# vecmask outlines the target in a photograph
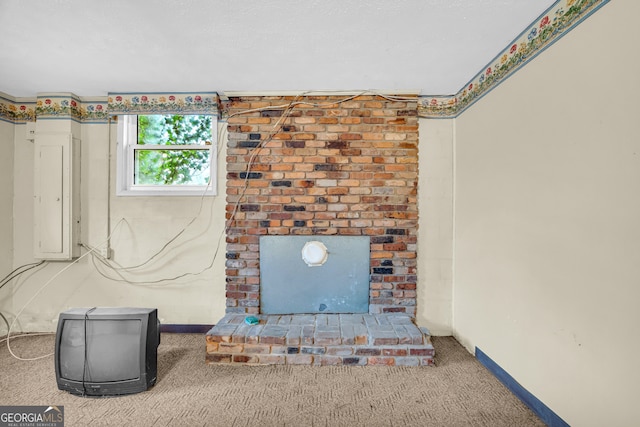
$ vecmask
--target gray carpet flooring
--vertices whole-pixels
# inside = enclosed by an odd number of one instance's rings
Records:
[[[121,397],[99,398],[78,397],[57,389],[52,356],[36,361],[19,361],[10,355],[4,342],[0,347],[0,405],[64,405],[65,426],[350,426],[544,426],[541,421],[451,337],[432,337],[436,352],[436,367],[371,367],[239,366],[205,365],[205,336],[197,334],[163,334],[158,353],[158,383],[146,392]],[[54,350],[54,336],[13,338],[10,345],[15,353],[24,358],[47,354]]]

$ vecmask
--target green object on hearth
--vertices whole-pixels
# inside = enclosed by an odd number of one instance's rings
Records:
[[[245,323],[249,325],[255,325],[259,324],[259,320],[257,317],[253,316],[249,316],[245,318]]]

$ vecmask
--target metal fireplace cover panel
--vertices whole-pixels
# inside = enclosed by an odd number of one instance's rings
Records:
[[[366,236],[261,236],[260,240],[261,314],[332,313],[367,313],[369,308],[370,238]],[[306,243],[315,241],[323,243],[327,250],[327,260],[321,265],[310,265],[303,259],[302,252]]]

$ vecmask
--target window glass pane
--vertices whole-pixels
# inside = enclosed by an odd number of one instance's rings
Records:
[[[137,144],[144,145],[211,145],[212,137],[211,133],[212,121],[212,116],[202,115],[138,115],[138,137]]]
[[[210,149],[201,150],[197,149],[191,150],[151,150],[137,149],[135,153],[135,170],[134,185],[207,185],[210,177]]]

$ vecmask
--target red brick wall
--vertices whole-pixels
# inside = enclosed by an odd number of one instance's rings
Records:
[[[227,239],[226,284],[227,312],[260,313],[259,239],[261,235],[366,235],[371,237],[370,313],[403,312],[415,316],[416,292],[416,274],[418,145],[417,98],[399,101],[368,94],[341,103],[342,96],[282,97],[232,97],[223,107],[228,119],[227,184]],[[287,110],[285,106],[293,101],[302,101],[318,105],[297,105]]]

